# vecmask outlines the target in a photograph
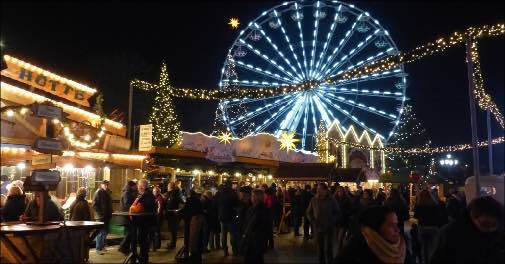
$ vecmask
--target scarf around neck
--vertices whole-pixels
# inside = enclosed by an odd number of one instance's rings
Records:
[[[397,243],[393,244],[385,240],[384,238],[371,228],[365,226],[361,228],[361,232],[363,235],[368,245],[372,251],[382,262],[387,263],[404,263],[406,254],[406,248],[404,239],[401,236],[400,239]]]

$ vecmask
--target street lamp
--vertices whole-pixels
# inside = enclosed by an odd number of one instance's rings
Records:
[[[457,166],[459,163],[458,159],[454,158],[453,158],[451,154],[447,154],[445,158],[440,159],[439,162],[441,166],[447,167],[448,176],[450,176],[450,169],[453,167]],[[453,181],[456,185],[455,176],[453,176]]]

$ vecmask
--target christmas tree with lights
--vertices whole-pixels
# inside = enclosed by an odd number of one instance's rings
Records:
[[[149,121],[153,126],[153,144],[159,146],[172,146],[177,143],[179,139],[180,125],[176,115],[174,105],[171,96],[171,91],[172,87],[169,81],[166,64],[163,64],[161,70],[159,85],[144,85],[139,87],[143,89],[153,91],[154,89],[155,95],[154,102],[150,116]]]
[[[396,131],[389,141],[388,146],[393,147],[405,148],[407,149],[411,148],[430,147],[431,141],[427,132],[422,126],[421,122],[418,120],[412,108],[410,105],[406,105],[403,109],[403,113]],[[411,172],[416,172],[422,175],[427,175],[429,171],[431,159],[431,155],[424,153],[389,153],[388,155],[389,163],[389,170],[396,174],[405,174],[410,175]]]

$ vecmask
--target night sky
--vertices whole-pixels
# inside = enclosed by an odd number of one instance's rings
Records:
[[[126,114],[128,109],[128,84],[130,79],[136,78],[157,82],[161,62],[166,62],[173,86],[212,89],[217,87],[221,68],[228,50],[239,31],[230,29],[227,24],[229,17],[238,17],[244,26],[262,12],[280,3],[272,1],[191,1],[190,3],[132,2],[45,2],[2,1],[1,16],[1,38],[4,45],[3,53],[9,54],[66,77],[96,88],[104,93],[105,109],[108,114],[117,107]],[[467,77],[464,45],[406,66],[406,72],[410,74],[407,95],[418,117],[431,136],[434,146],[467,143],[471,141]],[[379,20],[384,28],[388,30],[400,50],[405,51],[437,38],[468,27],[503,22],[505,10],[503,1],[442,2],[434,1],[349,1]],[[491,94],[503,114],[504,110],[504,38],[499,38],[480,40],[481,61],[487,92]],[[210,132],[217,103],[176,99],[176,106],[183,130]],[[135,125],[146,123],[152,98],[148,92],[136,90],[133,109]],[[494,146],[495,170],[503,172],[504,144]],[[481,139],[485,138],[485,114],[479,110],[479,135]],[[487,149],[481,150],[481,167],[483,172],[487,171]],[[493,137],[503,136],[503,130],[492,120]],[[456,154],[460,159],[468,161],[471,151]]]

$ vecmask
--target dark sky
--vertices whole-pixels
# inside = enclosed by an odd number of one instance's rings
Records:
[[[99,89],[104,92],[106,112],[110,112],[116,107],[127,114],[128,96],[128,80],[136,77],[155,82],[158,77],[161,61],[167,64],[173,86],[214,89],[219,80],[221,67],[227,52],[238,32],[230,29],[226,23],[230,17],[238,17],[244,26],[262,12],[280,3],[272,1],[187,1],[180,3],[118,1],[62,2],[47,2],[2,1],[1,16],[1,39],[5,45],[4,52],[46,69]],[[471,139],[468,96],[468,87],[464,47],[460,46],[406,66],[406,72],[410,74],[407,94],[417,115],[431,136],[434,145],[469,143]],[[383,27],[387,28],[401,51],[406,51],[424,43],[458,30],[463,30],[468,27],[503,22],[505,10],[503,1],[465,1],[461,2],[429,1],[349,1],[379,19]],[[504,38],[500,37],[479,41],[486,88],[504,113]],[[214,118],[216,103],[176,99],[176,106],[184,130],[209,132]],[[134,124],[147,123],[151,99],[148,92],[135,91],[134,104]],[[503,171],[504,145],[497,145],[494,150],[497,170]],[[479,136],[485,138],[485,114],[479,111]],[[503,136],[503,130],[493,121],[493,136]],[[482,150],[481,161],[483,170],[487,170],[487,157]],[[467,161],[468,153],[456,154]]]

